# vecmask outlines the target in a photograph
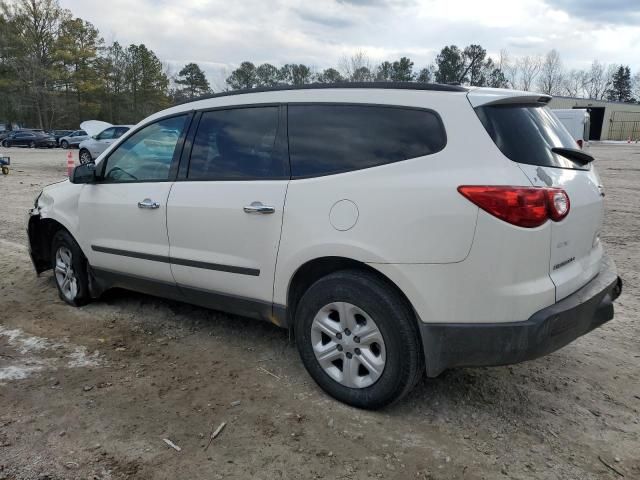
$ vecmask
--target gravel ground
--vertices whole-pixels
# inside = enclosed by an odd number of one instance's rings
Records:
[[[304,370],[287,332],[260,322],[125,291],[110,291],[99,301],[76,310],[60,302],[51,275],[35,276],[26,251],[25,213],[42,187],[65,176],[65,151],[2,150],[12,156],[12,172],[0,180],[0,479],[211,479],[224,478],[289,479],[293,478],[552,479],[640,478],[640,327],[638,320],[640,213],[640,145],[594,145],[592,149],[606,189],[607,213],[604,239],[626,284],[613,321],[555,353],[541,359],[507,367],[450,370],[436,379],[424,379],[407,399],[381,412],[359,411],[331,400],[314,384]],[[226,427],[207,449],[208,436],[224,421]],[[178,451],[163,442],[167,438],[182,450]]]

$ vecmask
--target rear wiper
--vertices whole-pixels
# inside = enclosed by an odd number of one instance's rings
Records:
[[[586,165],[593,161],[594,161],[594,157],[588,154],[583,151],[578,149],[558,147],[550,148],[552,152],[574,161],[582,165]]]

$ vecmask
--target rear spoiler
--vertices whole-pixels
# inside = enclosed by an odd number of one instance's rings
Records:
[[[552,97],[548,95],[531,92],[492,88],[477,88],[471,91],[466,95],[473,108],[481,106],[496,105],[523,104],[546,105],[550,101]]]

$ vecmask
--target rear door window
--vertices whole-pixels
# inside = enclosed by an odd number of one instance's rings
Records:
[[[276,147],[276,141],[278,126],[279,106],[265,106],[209,111],[202,114],[192,149],[187,178],[193,180],[247,180],[288,178],[286,166],[282,155],[278,154]]]
[[[588,169],[589,167],[582,166],[561,155],[554,153],[551,149],[556,147],[572,149],[577,149],[576,142],[558,119],[545,106],[531,105],[494,105],[479,107],[475,109],[480,120],[493,141],[506,157],[515,162],[526,164],[549,167],[576,169]]]
[[[115,134],[115,129],[114,127],[110,127],[101,132],[97,137],[98,140],[102,140],[113,139]]]
[[[388,106],[316,104],[312,105],[288,105],[288,122],[289,142],[292,177],[299,178],[327,175],[373,167],[432,154],[442,150],[446,144],[446,134],[440,118],[435,112],[427,110]]]
[[[129,130],[129,127],[116,127],[114,135],[113,139],[114,138],[119,138],[125,133]]]

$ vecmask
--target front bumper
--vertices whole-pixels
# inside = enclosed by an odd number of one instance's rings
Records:
[[[420,327],[427,369],[427,376],[435,377],[447,368],[465,366],[491,366],[511,364],[540,357],[556,350],[612,319],[614,314],[613,301],[621,294],[622,282],[611,259],[605,255],[601,270],[595,278],[573,294],[554,304],[535,313],[527,321],[500,323],[463,323],[435,324],[421,323]]]

